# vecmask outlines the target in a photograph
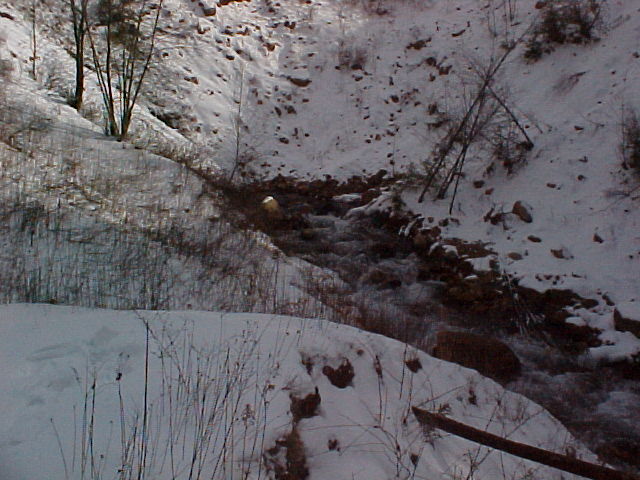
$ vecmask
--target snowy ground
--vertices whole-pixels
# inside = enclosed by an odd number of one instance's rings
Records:
[[[8,78],[1,79],[2,131],[0,176],[3,211],[1,281],[4,301],[55,301],[116,307],[226,309],[317,314],[324,308],[296,288],[304,263],[282,257],[263,236],[239,236],[227,228],[214,197],[197,177],[152,152],[179,157],[197,154],[198,168],[230,171],[239,159],[242,173],[260,178],[284,174],[300,178],[347,177],[384,168],[392,175],[421,167],[443,132],[428,126],[445,114],[460,115],[469,86],[468,65],[501,53],[500,43],[518,37],[536,17],[535,0],[517,0],[513,21],[503,22],[503,2],[459,0],[377,2],[389,10],[381,15],[359,5],[367,2],[317,0],[309,3],[257,1],[230,3],[208,18],[197,2],[165,0],[159,56],[133,127],[132,146],[103,138],[99,91],[90,77],[83,118],[64,103],[74,79],[61,2],[41,2],[36,81],[30,79],[30,28],[23,2],[0,0],[0,59],[14,67]],[[417,202],[421,184],[408,183],[400,194],[408,209],[425,219],[425,227],[449,219],[442,236],[487,242],[502,270],[536,289],[568,288],[601,302],[596,308],[571,312],[570,322],[599,328],[604,345],[590,351],[593,361],[614,361],[640,353],[640,342],[634,334],[614,330],[614,307],[625,317],[640,321],[640,249],[637,177],[622,169],[619,152],[621,107],[640,108],[639,56],[640,15],[635,0],[608,1],[602,40],[587,46],[562,46],[533,64],[525,63],[519,46],[504,65],[498,83],[536,144],[526,163],[510,176],[497,164],[494,173],[486,173],[491,160],[486,146],[472,149],[451,216],[448,211],[450,198]],[[286,369],[260,373],[261,382],[275,374],[272,394],[285,401],[270,404],[266,445],[291,429],[287,407],[288,391],[307,393],[317,384],[323,399],[320,416],[300,421],[313,476],[332,468],[358,477],[389,478],[411,466],[411,453],[422,455],[417,470],[424,476],[464,477],[484,452],[451,436],[417,441],[415,427],[398,427],[409,405],[402,346],[385,340],[327,324],[289,320],[188,313],[159,315],[175,325],[193,319],[195,327],[173,329],[183,337],[224,326],[231,334],[210,340],[224,351],[239,320],[267,353],[279,351]],[[94,366],[103,365],[98,374],[106,410],[99,424],[103,443],[113,423],[110,473],[120,457],[116,374],[121,351],[133,359],[122,363],[123,381],[138,410],[144,330],[135,314],[14,306],[2,309],[3,349],[2,404],[6,412],[2,463],[14,478],[35,478],[57,465],[58,478],[64,478],[63,457],[69,471],[82,463],[81,411]],[[526,402],[472,373],[420,355],[423,366],[411,398],[434,410],[448,403],[455,418],[560,450],[568,436],[543,413],[519,426],[538,407],[523,407],[524,417],[506,411],[502,423],[490,422],[496,412]],[[368,382],[335,392],[317,366],[309,376],[300,365],[299,345],[320,364],[347,356]],[[208,239],[217,249],[213,266],[179,251],[163,252],[168,244],[149,239],[148,233],[174,226],[190,240]],[[492,455],[479,466],[477,478],[521,478],[528,467]],[[370,365],[377,352],[389,359],[389,376],[382,382]],[[294,348],[287,350],[267,327],[289,328]],[[534,220],[527,224],[510,213],[516,200],[526,204]],[[392,418],[380,421],[382,383]],[[602,406],[615,412],[627,400],[620,394]],[[506,214],[496,226],[483,219],[489,211]],[[345,449],[327,450],[330,431]],[[282,390],[295,375],[302,379],[296,390]],[[481,403],[468,404],[470,381]],[[248,404],[256,411],[256,375]],[[498,408],[496,399],[503,395],[517,400]],[[323,360],[314,343],[334,352]],[[326,407],[330,404],[350,405],[346,413]],[[390,445],[398,438],[402,448],[398,458]],[[213,355],[211,367],[229,366]],[[365,344],[362,356],[348,344]],[[21,291],[6,291],[6,285],[21,285]],[[112,271],[113,262],[132,269]],[[120,242],[134,245],[122,255]],[[490,257],[475,262],[488,268]],[[152,317],[161,332],[163,319]],[[58,448],[54,425],[63,444]],[[162,448],[166,431],[158,433]]]
[[[136,476],[142,438],[146,438],[146,478],[271,478],[273,466],[287,455],[273,448],[296,427],[311,479],[467,478],[504,479],[568,479],[572,476],[503,454],[439,431],[424,431],[409,410],[414,405],[518,441],[591,460],[595,457],[576,443],[569,433],[541,407],[470,370],[435,359],[393,340],[331,323],[267,315],[184,312],[126,312],[40,305],[8,305],[0,308],[0,357],[4,373],[0,380],[1,433],[0,464],[4,480],[84,478],[121,478],[117,471],[130,469]],[[316,415],[293,422],[290,397],[303,398],[317,388],[321,399]],[[348,360],[355,374],[349,385],[338,389],[323,372],[327,366],[337,368]],[[421,367],[413,373],[404,362],[417,359]],[[149,326],[149,354],[145,355],[145,321]],[[146,435],[142,432],[146,398]]]
[[[377,2],[315,1],[306,3],[234,2],[218,8],[215,16],[206,16],[201,5],[181,0],[167,0],[164,4],[158,66],[154,69],[133,129],[133,139],[148,146],[195,142],[201,149],[200,166],[206,170],[231,169],[237,161],[241,174],[270,177],[281,174],[304,178],[330,175],[340,178],[384,169],[393,174],[421,168],[444,133],[434,122],[461,115],[475,80],[469,66],[483,66],[504,53],[503,44],[520,39],[539,14],[534,1],[503,2],[488,1]],[[611,357],[604,349],[594,353],[597,358],[628,356],[638,352],[640,343],[625,333],[614,333],[613,308],[628,318],[639,320],[640,249],[637,177],[622,168],[620,153],[622,108],[640,109],[638,37],[640,23],[636,1],[606,2],[599,41],[586,45],[562,45],[533,64],[523,58],[524,45],[516,46],[497,76],[496,85],[535,143],[526,163],[509,176],[496,161],[492,173],[486,172],[492,160],[488,145],[473,145],[451,215],[448,198],[416,203],[422,184],[404,186],[401,196],[408,209],[424,218],[427,227],[449,218],[442,237],[487,242],[494,255],[474,264],[487,269],[491,259],[521,284],[538,289],[565,288],[600,302],[594,309],[572,312],[573,320],[603,330],[602,342],[622,345]],[[14,19],[0,17],[6,43],[1,56],[16,66],[11,81],[38,93],[40,103],[51,103],[53,94],[68,96],[73,72],[68,39],[59,34],[69,28],[59,4],[39,10],[42,25],[37,84],[28,79],[29,28],[18,5],[0,1],[0,7]],[[99,121],[100,102],[97,87],[90,82],[85,115]],[[526,206],[534,220],[526,224],[511,213],[517,200]],[[488,213],[505,215],[496,226],[485,220]],[[70,108],[58,105],[59,115]],[[175,128],[170,130],[158,118]]]

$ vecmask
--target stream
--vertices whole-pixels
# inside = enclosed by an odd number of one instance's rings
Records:
[[[469,291],[459,279],[475,274],[469,265],[445,248],[433,248],[397,234],[403,221],[384,214],[353,215],[358,209],[385,188],[380,178],[370,182],[357,182],[353,185],[339,185],[335,182],[292,185],[281,179],[259,185],[258,197],[273,195],[284,213],[284,218],[277,221],[256,220],[257,226],[270,235],[273,242],[289,256],[299,258],[336,273],[345,284],[339,292],[331,292],[335,304],[348,305],[352,324],[405,341],[432,354],[438,332],[448,330],[468,332],[501,341],[516,354],[522,366],[517,376],[501,381],[508,389],[520,393],[544,406],[605,461],[624,469],[640,473],[640,373],[637,365],[626,364],[599,366],[588,365],[579,354],[593,339],[592,333],[566,331],[556,323],[545,321],[545,315],[552,317],[548,305],[550,296],[533,297],[531,304],[541,306],[534,314],[550,325],[538,330],[523,330],[513,316],[517,313],[507,295],[468,297]],[[484,281],[485,292],[493,292],[505,286],[495,276]],[[471,256],[483,246],[476,245],[459,246]],[[256,197],[254,185],[252,197]]]

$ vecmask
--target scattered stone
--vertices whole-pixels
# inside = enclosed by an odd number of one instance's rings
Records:
[[[339,442],[340,441],[336,438],[330,438],[327,443],[327,446],[328,450],[333,451],[340,451]]]
[[[562,247],[558,249],[550,249],[551,254],[556,258],[561,259],[572,259],[573,257],[567,249],[563,247]]]
[[[475,188],[479,189],[482,188],[485,184],[486,183],[482,180],[477,180],[473,182],[474,189]]]
[[[513,260],[517,261],[522,260],[523,256],[519,253],[515,252],[511,252],[507,254],[507,258],[508,257]]]
[[[499,381],[504,382],[512,380],[520,373],[521,367],[520,361],[511,349],[501,341],[475,334],[464,332],[442,331],[437,334],[436,345],[433,350],[433,355],[438,358],[472,368],[484,375]]]
[[[531,207],[527,205],[521,201],[516,201],[512,208],[512,213],[522,220],[523,222],[528,223],[532,223],[533,218],[530,212]]]
[[[217,11],[217,10],[215,6],[211,6],[209,7],[205,6],[202,10],[205,17],[215,16]]]
[[[287,78],[290,82],[299,87],[304,87],[308,86],[311,82],[311,80],[309,79],[304,79],[288,76]]]
[[[534,235],[530,235],[527,237],[529,241],[536,243],[540,243],[542,240],[541,238]]]
[[[421,39],[407,45],[406,48],[407,49],[421,50],[423,48],[431,41],[431,37],[427,38],[429,39]]]
[[[206,25],[200,22],[198,22],[197,28],[197,32],[202,35],[210,31],[210,26],[208,25]]]
[[[593,241],[599,243],[603,243],[604,241],[596,232],[593,237]]]

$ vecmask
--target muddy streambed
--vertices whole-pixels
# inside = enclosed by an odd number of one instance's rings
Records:
[[[517,358],[518,365],[504,373],[499,366],[510,361],[500,354],[480,365],[471,365],[504,384],[508,388],[535,400],[549,410],[603,459],[624,468],[640,471],[640,370],[637,365],[625,364],[602,366],[587,365],[581,354],[590,346],[597,344],[595,332],[566,324],[564,307],[572,305],[589,306],[593,301],[565,291],[534,292],[517,286],[497,273],[476,271],[463,259],[487,255],[489,246],[439,238],[439,225],[425,225],[419,230],[402,236],[397,233],[413,219],[402,214],[379,212],[365,214],[361,208],[386,190],[382,174],[365,179],[356,178],[343,185],[333,181],[298,182],[281,177],[230,195],[231,202],[244,213],[251,224],[267,233],[275,244],[289,256],[296,257],[334,272],[342,281],[340,287],[327,288],[320,280],[311,293],[345,314],[345,322],[405,341],[443,358],[465,364],[465,358],[456,358],[456,352],[436,344],[447,337],[438,332],[455,331],[473,334],[472,341],[480,337],[479,347],[495,351],[492,341],[502,342]],[[278,212],[270,214],[260,209],[259,201],[267,196],[275,198],[279,206]]]

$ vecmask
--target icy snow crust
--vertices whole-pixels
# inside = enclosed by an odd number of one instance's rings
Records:
[[[68,478],[80,478],[84,448],[87,473],[92,457],[102,479],[117,478],[121,463],[119,387],[123,400],[124,422],[129,429],[137,416],[142,419],[145,382],[145,322],[149,325],[147,463],[146,478],[164,479],[189,477],[194,442],[208,438],[199,445],[200,478],[265,478],[273,476],[260,465],[262,454],[293,429],[289,396],[303,397],[318,388],[321,400],[317,415],[297,422],[311,479],[465,478],[471,471],[476,479],[568,479],[572,476],[495,451],[439,431],[422,429],[409,410],[415,405],[510,439],[563,453],[573,451],[581,458],[594,460],[548,412],[522,396],[511,393],[473,371],[431,357],[393,340],[329,322],[265,315],[188,312],[129,312],[40,305],[10,305],[0,307],[0,359],[4,372],[0,379],[0,448],[0,463],[4,480],[52,480],[65,478],[65,461]],[[347,358],[356,373],[350,386],[337,389],[321,371],[325,365],[337,367]],[[422,367],[414,374],[403,362],[418,359]],[[198,436],[196,423],[202,416],[206,412],[204,432]],[[93,410],[93,452],[87,445]],[[95,392],[95,409],[89,408],[85,416],[85,395],[91,404]],[[173,432],[173,454],[169,447],[169,432]],[[250,449],[257,437],[258,449]]]

